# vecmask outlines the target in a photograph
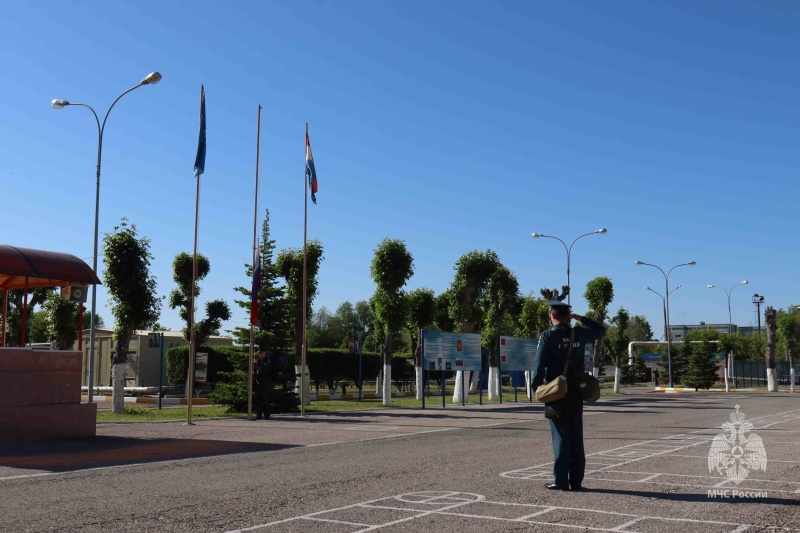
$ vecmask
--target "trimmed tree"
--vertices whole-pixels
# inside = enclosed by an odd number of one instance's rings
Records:
[[[403,240],[386,238],[377,246],[371,265],[371,276],[377,287],[375,294],[375,313],[376,317],[383,327],[384,343],[382,348],[383,362],[383,380],[382,391],[383,405],[391,405],[392,338],[393,334],[400,331],[406,322],[406,295],[402,289],[413,274],[413,258],[406,248]]]
[[[589,306],[588,316],[603,325],[607,317],[607,310],[614,296],[613,284],[608,277],[597,277],[588,283],[584,296]],[[603,342],[602,338],[595,341],[593,347],[594,351],[593,355],[595,371],[595,375],[598,375],[599,367],[604,358],[603,349]],[[618,382],[618,377],[615,377],[615,383]]]
[[[617,313],[611,320],[612,328],[608,335],[605,336],[607,340],[603,344],[608,350],[609,354],[613,357],[615,368],[615,373],[614,392],[619,394],[622,375],[622,359],[623,355],[627,355],[627,349],[630,342],[628,331],[630,317],[628,312],[621,306]],[[625,366],[629,366],[632,363],[626,356],[624,362]]]
[[[777,312],[773,307],[769,306],[764,310],[765,318],[765,324],[767,332],[767,343],[765,356],[766,360],[766,365],[768,392],[778,392],[776,365],[777,320]]]
[[[285,297],[287,302],[289,319],[292,326],[295,364],[300,365],[302,360],[303,338],[303,249],[288,248],[281,251],[278,255],[276,261],[277,272],[284,278],[286,285]],[[307,321],[312,315],[312,304],[317,294],[318,286],[317,277],[320,265],[323,259],[323,248],[320,242],[316,240],[306,242],[306,257],[307,261],[306,274],[306,315]],[[298,387],[308,388],[307,369],[300,369],[301,382]],[[304,394],[305,404],[309,405],[310,401],[308,394]]]
[[[437,305],[433,289],[419,288],[410,292],[407,297],[408,320],[407,324],[410,334],[414,359],[416,391],[416,400],[422,400],[424,391],[422,360],[421,330],[433,325],[436,317]]]
[[[105,234],[103,247],[105,267],[103,274],[106,287],[110,296],[111,309],[115,319],[114,334],[117,343],[116,350],[112,355],[112,401],[114,413],[121,414],[124,410],[124,381],[130,340],[135,330],[148,329],[155,324],[159,317],[161,304],[161,299],[156,296],[156,279],[149,272],[150,263],[153,257],[150,251],[150,240],[137,234],[135,224],[127,225],[127,219],[123,218],[119,226],[115,227],[113,233]]]
[[[180,252],[173,261],[173,279],[178,286],[170,293],[169,304],[171,309],[180,308],[179,316],[187,325],[182,329],[185,340],[190,341],[189,323],[191,319],[190,312],[192,301],[192,295],[191,291],[193,272],[193,256],[185,252]],[[199,320],[195,317],[194,324],[195,348],[204,344],[210,336],[219,334],[222,322],[230,319],[230,310],[227,303],[222,300],[214,300],[206,303],[206,318]],[[198,296],[201,292],[199,284],[210,272],[210,261],[201,254],[197,254],[197,270],[194,287],[194,301],[196,306]]]
[[[6,346],[20,346],[22,342],[22,334],[24,299],[25,291],[22,289],[8,291],[8,315],[6,321],[7,325],[6,336]],[[47,288],[40,288],[36,289],[29,289],[27,292],[28,296],[26,316],[27,321],[26,328],[26,342],[30,342],[32,325],[31,320],[36,306],[44,302],[48,296],[55,289]],[[0,300],[0,318],[5,311]]]
[[[485,252],[471,251],[458,259],[455,266],[456,273],[453,282],[448,290],[450,306],[449,315],[454,325],[454,329],[466,333],[479,333],[483,329],[485,314],[486,294],[492,277],[502,265],[496,253],[491,250]],[[499,374],[496,347],[491,347],[489,353],[489,363],[488,392],[489,400],[497,399],[499,390]],[[461,376],[457,371],[455,383],[454,402],[461,401]]]
[[[785,350],[789,365],[790,392],[795,393],[795,354],[800,344],[800,308],[794,308],[794,311],[780,315],[777,320],[777,325],[779,338]]]

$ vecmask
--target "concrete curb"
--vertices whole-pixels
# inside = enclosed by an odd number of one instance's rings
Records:
[[[148,397],[124,397],[124,404],[158,404],[158,398]],[[162,398],[162,405],[187,405],[187,398]],[[109,396],[103,396],[93,395],[93,403],[111,402],[113,397]],[[209,398],[192,398],[192,405],[211,405]],[[81,397],[81,402],[87,402],[89,397],[85,395]]]

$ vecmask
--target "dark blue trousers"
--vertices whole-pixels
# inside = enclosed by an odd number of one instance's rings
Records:
[[[560,487],[565,488],[581,486],[583,480],[586,464],[583,439],[582,409],[569,420],[550,420],[554,455],[554,483]]]

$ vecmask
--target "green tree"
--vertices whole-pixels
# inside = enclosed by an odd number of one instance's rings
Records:
[[[371,276],[377,287],[375,294],[375,315],[383,327],[384,338],[383,351],[383,361],[384,365],[382,395],[384,405],[391,405],[391,391],[392,339],[393,335],[401,330],[406,321],[406,295],[403,289],[408,280],[413,274],[413,258],[402,240],[386,238],[376,247],[371,266]]]
[[[277,272],[284,278],[286,285],[286,299],[288,307],[289,319],[292,325],[294,348],[294,360],[299,363],[302,357],[303,329],[303,249],[288,248],[281,251],[278,255],[276,261]],[[323,259],[323,247],[319,241],[313,240],[306,243],[306,256],[307,260],[306,277],[306,316],[308,320],[312,315],[312,305],[318,290],[318,282],[317,277],[320,265]]]
[[[270,236],[269,213],[267,208],[262,224],[259,248],[261,268],[260,289],[258,293],[258,318],[254,333],[255,345],[266,344],[272,353],[288,355],[292,353],[292,326],[289,303],[286,298],[286,288],[279,280],[279,272],[274,258],[275,242]],[[246,286],[235,287],[234,290],[245,298],[234,301],[240,308],[246,310],[246,317],[249,324],[252,298],[253,265],[245,264],[245,275],[249,282]],[[250,345],[250,327],[235,327],[232,332],[238,344]]]
[[[497,255],[494,251],[489,250],[485,252],[471,251],[458,259],[455,266],[456,273],[448,291],[449,307],[449,316],[456,330],[467,333],[482,333],[485,322],[487,309],[485,305],[492,300],[486,298],[490,288],[491,281],[501,267],[504,268]],[[498,399],[499,393],[499,378],[497,349],[493,341],[489,350],[489,374],[488,378],[489,386],[488,395],[490,400]],[[454,395],[454,401],[460,401],[460,385],[462,380],[456,375],[456,391]]]
[[[40,343],[49,342],[48,330],[48,319],[46,310],[43,309],[38,311],[33,312],[28,319],[28,325],[26,338],[26,342],[35,343]]]
[[[22,341],[24,301],[25,289],[8,290],[8,315],[6,319],[7,324],[6,337],[6,346],[20,346]],[[26,315],[26,328],[25,343],[31,342],[32,325],[30,319],[35,311],[35,308],[44,302],[49,294],[55,290],[51,288],[28,289],[28,295]],[[0,304],[0,319],[4,312],[3,306]]]
[[[779,313],[777,320],[777,329],[779,338],[782,346],[786,354],[790,370],[790,388],[791,392],[795,392],[795,377],[794,372],[795,358],[795,354],[800,346],[800,308],[795,307],[794,310],[787,313]]]
[[[111,309],[115,319],[114,336],[117,342],[116,350],[112,356],[112,401],[114,413],[122,414],[124,405],[124,380],[130,339],[136,329],[149,329],[159,318],[161,301],[156,295],[156,281],[149,271],[150,263],[153,257],[150,251],[150,240],[137,234],[135,225],[129,225],[124,217],[119,226],[115,227],[113,233],[105,234],[103,244],[105,268],[103,275],[110,298]]]
[[[518,316],[518,323],[516,333],[518,337],[536,338],[551,325],[549,317],[549,308],[545,299],[537,297],[532,293],[520,298],[520,312]]]
[[[77,324],[78,304],[63,298],[57,293],[53,292],[44,303],[43,307],[46,315],[46,332],[48,340],[55,342],[56,350],[64,350],[71,349],[78,337]]]
[[[626,359],[623,363],[621,375],[621,382],[625,384],[631,385],[648,381],[647,367],[641,355],[635,354],[632,362]]]
[[[192,318],[190,314],[192,303],[193,256],[185,252],[180,252],[173,261],[173,279],[178,286],[170,293],[169,304],[171,309],[179,308],[179,316],[187,324],[182,330],[185,340],[190,341],[190,322]],[[206,317],[198,320],[195,312],[194,325],[195,349],[203,345],[211,335],[219,335],[222,322],[230,319],[231,313],[227,303],[219,299],[205,303]],[[201,254],[197,254],[197,268],[193,290],[195,307],[197,303],[197,298],[201,292],[199,284],[210,272],[210,261]]]
[[[603,345],[613,359],[615,367],[615,375],[614,392],[620,392],[620,382],[622,378],[622,362],[624,357],[625,366],[628,366],[628,355],[627,357],[628,346],[631,340],[628,333],[630,317],[628,312],[621,306],[617,313],[611,320],[612,327],[609,332],[605,335]]]
[[[699,389],[709,389],[716,381],[716,366],[711,359],[712,355],[712,351],[710,343],[705,339],[701,344],[693,345],[686,370],[682,375],[681,382],[684,386]]]
[[[651,326],[647,320],[642,316],[637,315],[630,318],[627,329],[627,334],[631,341],[649,341],[653,340],[653,334]]]
[[[437,307],[436,298],[432,289],[418,288],[410,292],[407,297],[408,317],[407,327],[411,336],[411,342],[414,359],[416,390],[417,399],[422,400],[423,389],[422,346],[420,339],[420,331],[433,325],[436,317]]]
[[[768,387],[768,392],[778,392],[776,365],[777,320],[777,312],[773,307],[769,306],[765,310],[765,324],[767,332],[767,344],[765,353]]]
[[[607,317],[607,309],[613,299],[614,295],[613,285],[610,279],[606,277],[597,277],[588,283],[584,296],[589,306],[589,310],[586,314],[601,324],[605,325],[605,321]],[[594,342],[594,366],[599,368],[604,360],[603,345],[603,339],[601,338]]]

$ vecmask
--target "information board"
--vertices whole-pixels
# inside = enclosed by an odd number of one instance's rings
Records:
[[[435,330],[422,330],[423,352],[423,366],[424,370],[481,371],[481,339],[479,334],[469,333],[446,332]]]
[[[195,364],[195,381],[198,383],[205,383],[207,378],[208,358],[208,353],[196,353]]]
[[[502,370],[517,371],[533,370],[534,364],[534,360],[538,345],[538,338],[524,338],[505,336],[500,336],[500,365]]]

